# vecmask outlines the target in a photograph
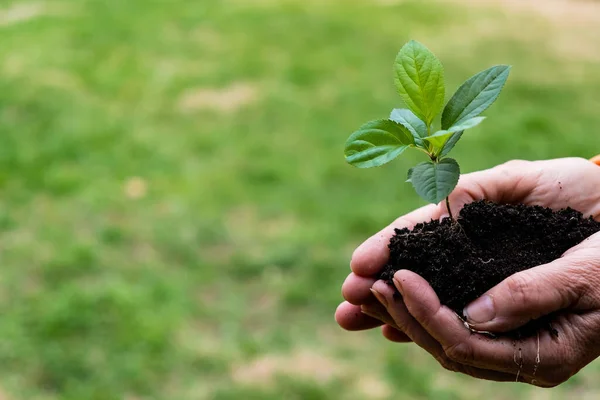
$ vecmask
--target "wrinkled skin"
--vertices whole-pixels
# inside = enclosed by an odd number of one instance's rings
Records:
[[[394,299],[392,287],[374,278],[385,264],[389,255],[387,245],[396,228],[411,228],[417,223],[442,218],[448,214],[444,203],[421,208],[401,217],[359,246],[352,255],[351,272],[343,284],[342,291],[345,300],[336,311],[336,320],[342,328],[353,331],[382,327],[383,336],[394,342],[413,342],[431,354],[444,368],[483,379],[498,381],[515,381],[517,374],[520,381],[543,387],[552,387],[564,382],[600,355],[600,233],[589,238],[549,264],[514,274],[493,288],[473,303],[483,304],[485,313],[478,312],[470,305],[465,310],[467,321],[473,329],[480,331],[506,332],[522,326],[529,320],[553,313],[558,313],[551,325],[560,333],[556,338],[546,330],[540,330],[537,336],[515,342],[506,338],[490,339],[484,335],[472,333],[452,310],[442,305],[430,285],[418,275],[406,270],[397,271],[394,281],[403,298]],[[569,206],[600,221],[600,167],[584,159],[566,158],[546,161],[512,161],[491,169],[461,176],[459,183],[450,198],[453,214],[457,215],[463,205],[481,199],[502,203],[522,203],[559,209]]]

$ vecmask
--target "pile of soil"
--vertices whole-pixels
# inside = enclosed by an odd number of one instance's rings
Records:
[[[513,205],[500,205],[485,201],[478,201],[465,206],[455,222],[447,218],[442,221],[433,221],[416,225],[412,230],[398,228],[389,243],[390,259],[379,277],[391,284],[394,273],[401,269],[412,270],[429,282],[442,302],[460,315],[466,305],[514,273],[550,262],[560,257],[566,251],[600,230],[600,223],[590,218],[584,218],[580,212],[569,208],[557,211],[537,206]]]

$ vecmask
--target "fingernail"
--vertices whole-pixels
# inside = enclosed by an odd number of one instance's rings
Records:
[[[444,214],[443,213],[439,219],[439,220],[441,223],[444,219],[449,218],[449,214],[447,213]]]
[[[383,306],[387,308],[388,306],[387,300],[386,300],[385,296],[381,293],[372,288],[370,289],[372,293],[376,298]]]
[[[393,282],[395,286],[402,296],[403,295],[404,295],[402,286],[399,280],[394,277],[393,280]]]
[[[475,323],[483,323],[491,321],[496,316],[493,300],[490,295],[484,295],[473,302],[466,307],[463,311],[463,313],[466,318],[468,322]]]
[[[380,320],[382,320],[382,316],[381,315],[377,310],[372,308],[367,305],[361,305],[361,312],[366,315],[373,318]]]

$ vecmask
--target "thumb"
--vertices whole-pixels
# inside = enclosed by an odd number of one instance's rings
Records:
[[[494,332],[507,332],[523,326],[530,321],[560,310],[576,306],[585,290],[584,286],[586,281],[583,270],[575,267],[566,256],[551,263],[517,273],[507,278],[465,308],[463,313],[468,323],[474,328],[478,330]]]

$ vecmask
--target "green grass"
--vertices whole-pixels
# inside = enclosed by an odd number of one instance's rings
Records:
[[[0,399],[182,399],[485,399],[592,397],[600,390],[594,364],[564,387],[551,391],[473,381],[444,371],[415,346],[386,343],[377,333],[346,333],[332,320],[353,247],[397,216],[421,204],[401,174],[420,157],[418,153],[378,170],[362,171],[345,165],[341,151],[347,135],[366,120],[383,117],[400,103],[392,84],[391,64],[399,47],[411,37],[424,42],[441,58],[453,88],[473,73],[495,63],[514,64],[513,74],[499,102],[488,113],[490,120],[464,137],[454,152],[466,172],[489,167],[513,158],[537,159],[565,156],[591,156],[600,151],[600,136],[596,131],[600,101],[600,61],[594,54],[600,41],[585,33],[596,25],[543,18],[532,11],[502,13],[494,8],[418,1],[380,2],[296,0],[244,1],[53,0],[30,2],[1,0],[0,11]],[[548,45],[569,39],[578,40],[572,47]]]

